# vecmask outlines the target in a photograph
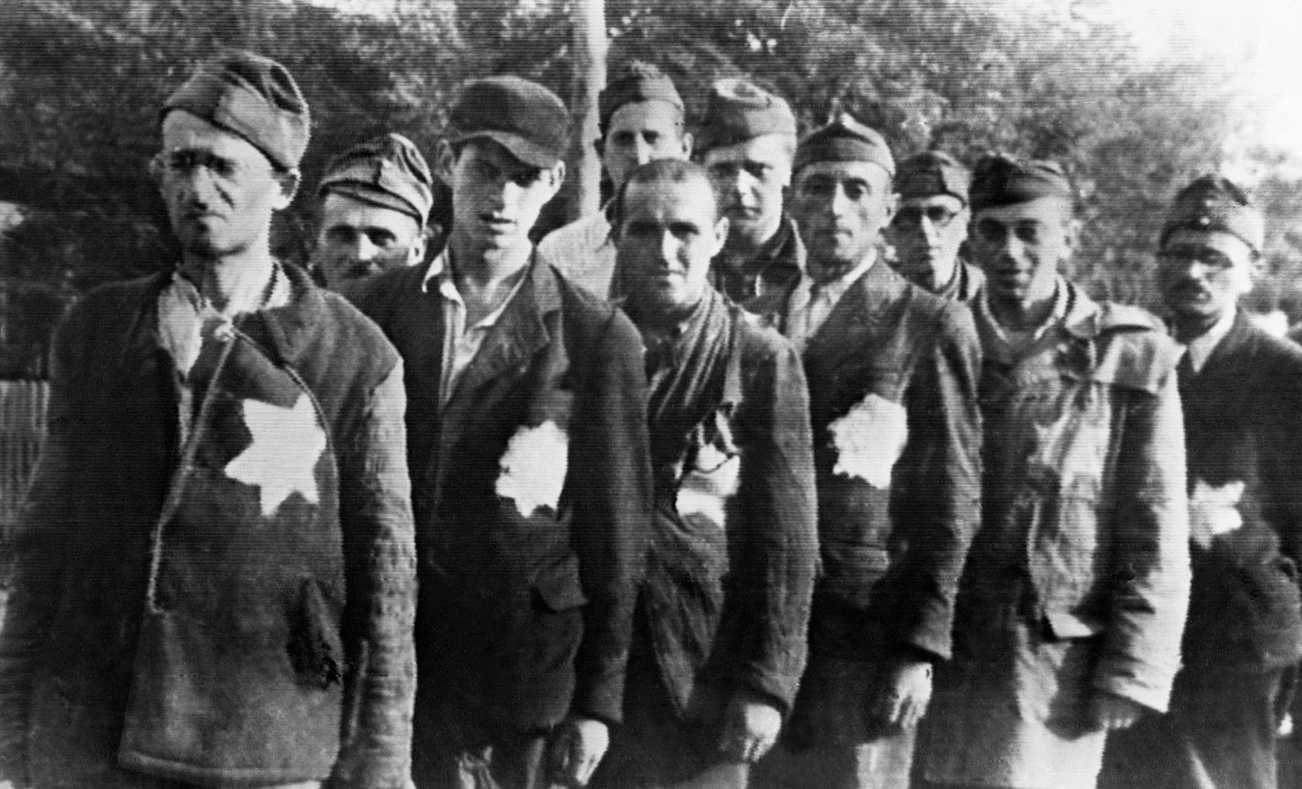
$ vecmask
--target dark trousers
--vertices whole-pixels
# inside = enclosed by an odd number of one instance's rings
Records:
[[[1182,670],[1175,683],[1170,712],[1142,720],[1131,729],[1110,735],[1098,786],[1104,789],[1273,789],[1277,788],[1276,732],[1292,686],[1293,668],[1255,673]]]
[[[503,730],[486,726],[473,715],[444,706],[418,705],[413,739],[412,778],[418,789],[543,789],[548,786],[544,761],[547,739],[547,732]]]

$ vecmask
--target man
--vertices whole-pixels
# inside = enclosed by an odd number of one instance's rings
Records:
[[[673,785],[746,786],[749,767],[774,744],[784,715],[789,711],[806,658],[805,636],[817,554],[813,476],[806,387],[798,356],[788,341],[709,287],[709,263],[725,241],[728,221],[720,216],[706,171],[685,161],[659,160],[634,170],[615,206],[617,261],[629,291],[623,305],[644,336],[650,385],[649,422],[656,495],[647,572],[639,595],[623,726],[619,729],[596,783],[618,789]]]
[[[603,169],[613,189],[618,192],[631,170],[655,159],[688,159],[692,148],[692,135],[685,131],[684,104],[671,79],[653,65],[635,61],[626,66],[601,92],[598,99],[600,137],[593,142],[602,160]],[[607,208],[602,211],[583,217],[548,234],[538,245],[539,252],[575,283],[604,298],[611,297],[616,258]]]
[[[427,163],[413,143],[402,135],[391,133],[357,144],[332,160],[317,190],[321,199],[319,225],[313,264],[327,287],[338,290],[353,280],[365,279],[391,268],[416,265],[423,261],[428,236],[427,223],[433,201],[433,179]]]
[[[797,280],[804,267],[805,252],[791,220],[784,214],[784,197],[791,178],[792,160],[797,140],[796,119],[785,100],[743,79],[729,78],[714,82],[697,140],[699,156],[714,183],[724,217],[729,221],[728,239],[712,266],[712,285],[740,305],[765,293],[777,292]]]
[[[809,388],[817,476],[822,573],[815,590],[809,635],[810,657],[784,746],[761,768],[763,785],[790,787],[823,786],[907,786],[917,725],[929,701],[933,664],[949,657],[952,610],[958,577],[978,514],[980,428],[974,391],[980,356],[970,314],[964,306],[940,299],[908,283],[878,258],[879,235],[891,218],[893,159],[883,137],[846,114],[804,138],[796,152],[792,211],[809,256],[802,280],[765,305],[802,353]]]
[[[1184,666],[1176,679],[1169,714],[1147,720],[1110,742],[1106,786],[1272,788],[1277,786],[1275,740],[1280,719],[1288,706],[1297,662],[1302,656],[1302,621],[1296,568],[1302,543],[1302,413],[1302,350],[1254,326],[1237,300],[1251,289],[1251,274],[1264,240],[1263,216],[1235,184],[1218,176],[1203,176],[1178,193],[1159,241],[1158,275],[1175,339],[1187,348],[1178,370],[1187,452],[1193,581],[1182,653]]]
[[[1128,727],[1146,711],[1164,710],[1179,657],[1179,640],[1187,604],[1189,576],[1181,414],[1174,370],[1178,351],[1153,317],[1135,308],[1095,302],[1058,273],[1073,248],[1071,187],[1057,164],[1016,160],[997,155],[984,158],[973,173],[970,247],[987,280],[973,308],[984,356],[979,392],[985,426],[983,522],[969,554],[957,606],[954,662],[941,669],[924,734],[924,774],[939,785],[1006,787],[1093,787],[1098,773],[1106,731]]]
[[[527,233],[563,180],[568,114],[558,98],[540,85],[510,75],[470,82],[454,106],[435,167],[453,191],[454,220],[446,249],[427,265],[388,272],[361,287],[356,301],[391,337],[406,362],[408,446],[421,573],[417,626],[419,675],[414,747],[417,785],[530,787],[586,781],[608,744],[608,726],[619,721],[635,588],[651,504],[645,409],[645,380],[637,331],[623,314],[565,280],[536,255]]]
[[[970,173],[964,166],[942,151],[926,151],[901,162],[894,180],[898,206],[885,233],[896,253],[896,269],[912,283],[944,298],[970,303],[984,281],[980,270],[962,259],[961,252],[970,216],[967,204]]]
[[[3,778],[21,786],[61,787],[320,786],[402,787],[408,784],[413,683],[414,543],[403,453],[401,361],[377,329],[345,301],[312,285],[305,273],[272,259],[268,243],[272,213],[288,206],[299,180],[297,167],[308,140],[308,109],[290,74],[276,62],[233,50],[203,64],[164,104],[161,116],[162,149],[151,165],[183,254],[176,270],[95,290],[73,309],[56,337],[48,439],[25,509],[14,585],[0,641]]]

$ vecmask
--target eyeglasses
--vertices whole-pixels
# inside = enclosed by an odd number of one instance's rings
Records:
[[[269,166],[262,167],[223,157],[201,150],[179,150],[170,152],[160,152],[151,159],[151,167],[159,172],[175,176],[185,176],[200,168],[206,170],[213,176],[226,181],[236,181],[260,172],[274,174],[274,169]]]
[[[961,212],[938,205],[924,207],[912,206],[903,208],[896,212],[891,223],[896,228],[902,230],[916,230],[921,227],[924,216],[934,228],[941,229],[947,227]]]
[[[1186,265],[1197,262],[1214,269],[1229,269],[1234,267],[1235,263],[1232,259],[1223,253],[1209,247],[1197,245],[1187,246],[1182,245],[1162,249],[1158,254],[1158,259],[1161,264],[1168,265]]]

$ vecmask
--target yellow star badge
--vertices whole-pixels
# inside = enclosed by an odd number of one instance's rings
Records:
[[[293,408],[285,408],[256,400],[243,400],[244,421],[251,437],[251,443],[227,464],[224,471],[227,476],[245,484],[259,487],[262,514],[269,517],[296,491],[312,504],[318,502],[319,496],[314,473],[316,464],[327,443],[325,432],[320,426],[312,403],[308,397],[300,396]]]

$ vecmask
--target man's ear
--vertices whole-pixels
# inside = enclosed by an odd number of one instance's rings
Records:
[[[285,172],[273,174],[280,191],[273,205],[274,210],[283,210],[291,204],[300,186],[302,177],[299,169],[295,168]]]
[[[445,183],[450,185],[452,181],[452,174],[455,167],[457,157],[450,143],[446,140],[439,140],[436,147],[435,156],[435,174]]]
[[[720,216],[715,223],[713,228],[714,236],[711,257],[717,256],[722,250],[728,238],[729,222],[728,218],[724,216]]]
[[[1083,228],[1083,222],[1070,213],[1065,221],[1065,241],[1068,249],[1074,252],[1078,247],[1080,235]]]
[[[683,159],[690,161],[692,156],[695,141],[692,133],[684,131],[681,136],[681,142]]]
[[[566,173],[566,163],[562,160],[557,162],[554,166],[546,170],[551,196],[555,196],[559,191],[564,181]]]

